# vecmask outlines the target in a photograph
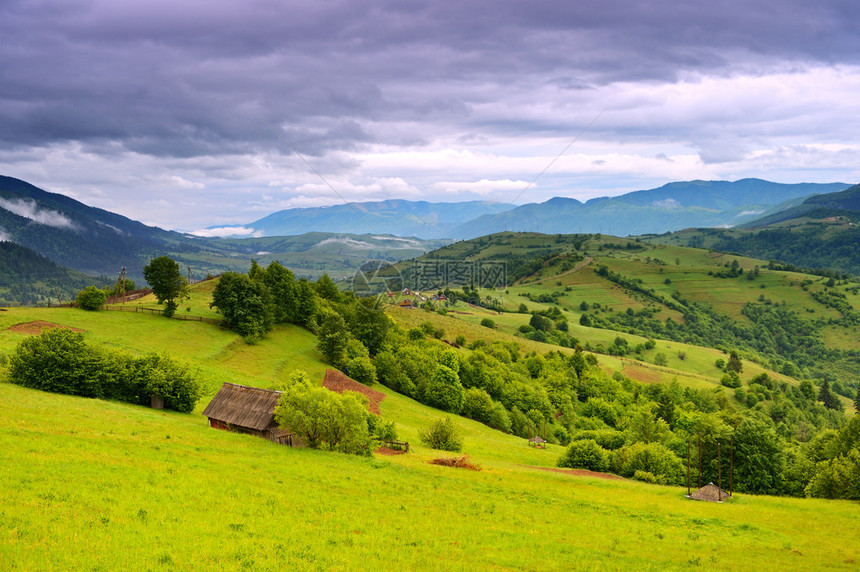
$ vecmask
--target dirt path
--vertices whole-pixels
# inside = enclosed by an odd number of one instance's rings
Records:
[[[614,480],[627,480],[622,477],[617,475],[581,469],[568,469],[545,467],[538,467],[525,465],[527,467],[551,472],[555,472],[579,476],[586,476]]]

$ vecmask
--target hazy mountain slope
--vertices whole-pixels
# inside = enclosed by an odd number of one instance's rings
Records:
[[[0,245],[0,305],[15,304],[37,304],[66,302],[74,298],[75,294],[85,286],[98,283],[99,279],[59,266],[50,260],[27,248],[4,240]]]
[[[821,184],[806,183],[789,185],[754,179],[734,181],[696,181],[671,183],[656,189],[634,192],[611,198],[598,198],[582,203],[573,199],[556,198],[541,204],[529,204],[495,215],[484,215],[455,229],[454,238],[469,238],[483,234],[505,231],[535,231],[547,233],[584,233],[603,232],[619,235],[630,235],[667,232],[692,227],[734,226],[754,218],[784,202],[818,193],[827,193],[848,187],[843,183]]]
[[[512,207],[506,204],[483,201],[472,201],[457,203],[433,203],[425,201],[387,200],[388,201],[353,203],[326,207],[290,209],[276,212],[245,226],[264,236],[296,235],[311,232],[331,232],[361,234],[393,234],[401,236],[417,236],[423,238],[441,238],[450,236],[453,227],[484,214],[501,212]]]
[[[439,247],[444,242],[387,236],[379,234],[359,236],[342,233],[312,233],[298,237],[228,240],[200,238],[145,225],[117,214],[89,206],[62,195],[45,191],[23,181],[9,177],[0,177],[0,240],[8,240],[28,248],[60,265],[90,274],[114,277],[126,266],[129,277],[142,283],[142,268],[151,258],[162,255],[173,256],[192,276],[197,278],[230,270],[246,270],[252,257],[266,263],[275,259],[297,268],[303,275],[314,277],[326,272],[347,277],[369,257],[392,261],[414,256]]]
[[[749,222],[742,226],[749,227],[763,227],[803,217],[808,218],[825,218],[835,216],[850,216],[860,212],[860,185],[856,185],[844,190],[809,197],[801,203]]]

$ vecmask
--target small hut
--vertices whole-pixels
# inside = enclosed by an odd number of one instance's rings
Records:
[[[290,432],[280,428],[274,418],[274,412],[282,392],[228,383],[224,383],[203,413],[209,420],[210,426],[214,428],[255,435],[281,444],[298,445],[296,436]]]
[[[536,435],[528,440],[529,445],[537,448],[541,448],[546,449],[546,440],[539,436]]]
[[[688,497],[693,500],[696,500],[712,502],[719,502],[731,498],[731,495],[727,492],[711,482],[703,487],[691,493]]]

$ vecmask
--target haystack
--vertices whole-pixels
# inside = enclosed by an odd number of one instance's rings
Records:
[[[691,493],[688,498],[695,500],[714,502],[719,502],[731,498],[731,494],[712,483],[711,483]]]

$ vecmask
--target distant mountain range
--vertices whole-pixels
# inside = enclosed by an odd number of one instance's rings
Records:
[[[389,234],[430,239],[452,237],[458,226],[483,215],[491,215],[510,209],[512,205],[483,201],[471,201],[456,203],[433,203],[425,201],[388,200],[375,202],[357,202],[325,207],[299,208],[278,211],[254,222],[238,227],[254,229],[247,235],[264,236],[279,236],[296,235],[311,232],[336,232],[358,234]],[[229,229],[237,227],[219,227]]]
[[[532,231],[552,234],[589,233],[601,232],[620,236],[668,232],[690,227],[732,227],[792,206],[812,195],[840,191],[850,186],[843,183],[819,184],[812,183],[782,184],[756,179],[744,179],[737,181],[696,181],[671,183],[655,189],[637,191],[614,197],[595,198],[584,203],[572,198],[556,197],[542,203],[531,203],[516,207],[499,203],[476,201],[457,203],[435,203],[398,200],[347,204],[329,207],[299,208],[279,211],[252,223],[240,226],[256,236],[294,235],[312,231],[323,232],[381,233],[429,238],[467,239],[502,231]]]
[[[117,214],[89,206],[63,195],[48,192],[19,179],[0,176],[0,241],[8,241],[24,247],[60,266],[93,275],[101,275],[113,280],[124,266],[130,278],[143,283],[142,269],[152,258],[163,255],[173,256],[194,279],[231,270],[247,270],[253,257],[263,265],[275,259],[295,269],[300,276],[316,277],[326,271],[337,277],[348,276],[370,257],[384,261],[393,261],[415,256],[442,246],[446,241],[403,238],[377,233],[358,236],[339,231],[335,233],[307,233],[300,236],[246,239],[207,239],[149,226]],[[0,250],[0,270],[10,254]],[[12,284],[25,289],[33,280],[28,279]],[[61,275],[65,269],[51,270],[67,282]],[[22,301],[22,297],[16,294],[9,300]],[[0,280],[0,301],[3,295],[3,284]]]
[[[670,232],[691,227],[732,227],[783,208],[795,200],[812,195],[843,190],[849,186],[843,183],[821,184],[806,183],[796,184],[780,184],[757,179],[744,179],[736,181],[696,181],[671,183],[655,189],[634,192],[611,198],[596,198],[583,203],[574,199],[557,197],[543,203],[524,205],[495,216],[485,215],[455,229],[455,238],[467,238],[506,230],[550,233],[603,233],[622,236]]]

